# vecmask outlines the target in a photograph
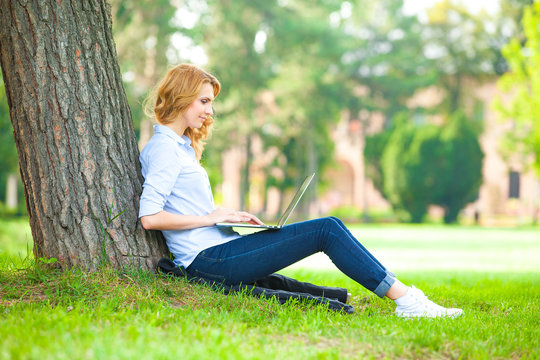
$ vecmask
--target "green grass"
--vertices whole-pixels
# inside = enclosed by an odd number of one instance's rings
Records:
[[[121,359],[144,358],[223,359],[298,358],[330,359],[385,358],[477,358],[482,359],[539,358],[540,318],[540,273],[533,263],[512,271],[502,271],[458,269],[455,261],[446,270],[437,270],[423,264],[402,269],[398,272],[402,281],[415,284],[442,305],[463,307],[466,313],[458,319],[430,320],[402,320],[392,315],[393,302],[379,299],[335,270],[288,268],[282,272],[300,280],[335,286],[346,286],[352,293],[356,313],[349,316],[305,303],[292,303],[282,306],[273,301],[256,299],[247,295],[225,296],[186,281],[137,271],[117,271],[105,268],[96,273],[88,274],[75,270],[60,272],[24,260],[26,248],[25,235],[9,236],[9,232],[24,233],[28,230],[0,221],[0,249],[10,249],[0,266],[0,359],[85,359],[108,358]],[[514,269],[504,254],[531,252],[538,258],[538,240],[528,243],[528,236],[536,230],[504,230],[505,237],[497,230],[463,228],[391,226],[353,228],[355,234],[364,236],[369,247],[386,254],[415,251],[418,260],[435,249],[444,252],[455,244],[456,234],[462,233],[463,250],[476,256],[489,255],[487,260],[477,259],[488,270],[493,259],[507,264],[498,268]],[[394,234],[400,235],[402,242],[396,240]],[[425,249],[424,238],[431,246]]]
[[[29,224],[27,218],[23,218],[19,219],[6,220],[0,219],[0,264],[8,262],[13,262],[20,263],[32,250],[32,237]]]

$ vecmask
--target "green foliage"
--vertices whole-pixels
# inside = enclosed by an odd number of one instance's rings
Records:
[[[456,222],[460,210],[468,203],[474,200],[482,180],[482,166],[483,154],[477,138],[477,132],[469,119],[462,113],[454,113],[443,127],[428,124],[419,126],[405,123],[396,128],[389,139],[382,155],[381,165],[384,193],[399,217],[404,221],[421,222],[427,212],[429,205],[441,205],[445,210],[445,223]]]
[[[135,131],[139,131],[141,122],[148,120],[144,113],[142,104],[148,93],[157,83],[164,74],[170,63],[175,63],[186,60],[173,45],[171,41],[173,34],[180,36],[188,31],[175,21],[176,6],[170,0],[147,0],[135,1],[111,0],[113,23],[113,32],[116,45],[119,63],[124,80],[124,84],[134,123]]]
[[[384,194],[384,183],[381,160],[381,157],[392,133],[390,130],[385,130],[365,138],[364,153],[363,151],[366,172],[366,176],[371,180],[375,188],[382,194]]]
[[[207,146],[207,155],[206,163],[218,165],[221,161],[221,152],[235,146],[242,146],[246,161],[241,176],[241,208],[247,207],[249,189],[250,171],[252,160],[252,142],[262,124],[256,122],[255,110],[258,106],[259,98],[262,91],[267,88],[267,82],[272,75],[270,57],[266,56],[261,49],[257,50],[254,44],[257,35],[273,17],[273,10],[276,6],[273,2],[261,1],[236,1],[232,2],[210,1],[208,8],[202,15],[207,21],[199,23],[195,29],[199,33],[209,58],[209,70],[217,76],[223,86],[217,106],[217,120],[215,134]],[[210,174],[211,178],[216,178],[216,174]]]
[[[18,160],[13,135],[13,129],[11,123],[9,109],[2,77],[0,73],[0,173],[2,178],[10,172],[16,172],[18,169]],[[4,186],[0,186],[1,191],[5,190],[5,179],[3,179],[4,183]]]
[[[497,37],[492,38],[491,43],[493,48],[497,49],[496,55],[497,55],[494,65],[496,74],[500,76],[507,72],[509,69],[509,65],[503,54],[503,49],[513,38],[517,38],[522,41],[524,37],[522,22],[525,9],[538,0],[507,0],[499,3],[500,7],[500,11],[495,16],[492,23],[495,25]]]
[[[262,169],[267,175],[266,187],[271,184],[284,191],[292,187],[309,172],[315,171],[322,172],[332,159],[333,144],[329,136],[331,125],[339,119],[339,111],[343,108],[342,89],[331,67],[336,66],[343,51],[339,35],[325,19],[328,13],[338,8],[340,3],[332,1],[314,4],[307,1],[297,1],[286,4],[266,1],[238,1],[232,2],[210,1],[197,27],[209,58],[208,68],[218,76],[224,87],[216,104],[217,120],[213,137],[207,147],[208,157],[205,161],[209,164],[219,164],[221,153],[232,146],[241,146],[245,155],[246,163],[242,175],[242,193],[247,195],[253,154],[253,143],[260,143],[265,151],[278,153],[271,165]]]
[[[465,81],[482,80],[495,74],[500,61],[498,54],[497,42],[501,35],[491,29],[497,21],[489,18],[487,14],[472,15],[464,5],[455,3],[448,0],[437,2],[428,12],[429,21],[425,29],[424,50],[425,56],[433,60],[433,69],[437,74],[437,85],[446,92],[443,101],[438,107],[444,114],[448,115],[463,108],[466,98],[471,96],[469,87],[465,86]],[[495,29],[504,32],[508,32],[509,28],[503,29]]]
[[[372,181],[375,188],[382,194],[386,196],[384,185],[384,173],[382,169],[382,155],[395,129],[400,128],[409,122],[409,111],[402,111],[393,117],[386,128],[381,131],[371,135],[366,136],[364,149],[363,153],[364,157],[366,172],[366,176]]]
[[[480,16],[471,15],[464,8],[445,1],[439,3],[429,11],[429,23],[420,23],[417,18],[405,16],[402,12],[402,2],[390,0],[366,5],[365,13],[353,16],[353,21],[356,25],[357,42],[362,45],[358,50],[349,52],[347,58],[352,61],[347,65],[353,79],[357,79],[358,86],[367,88],[361,97],[351,99],[349,110],[367,124],[369,117],[361,113],[378,111],[384,114],[386,123],[383,131],[366,136],[364,151],[366,174],[373,182],[374,186],[388,199],[399,217],[404,220],[417,222],[422,221],[429,204],[440,203],[446,208],[446,221],[453,222],[463,205],[450,201],[450,196],[458,196],[463,193],[449,188],[447,197],[442,195],[442,190],[446,185],[446,179],[441,172],[443,167],[453,181],[456,177],[451,174],[449,156],[456,156],[447,140],[442,139],[438,128],[431,126],[400,126],[417,114],[432,112],[448,116],[462,107],[464,98],[470,94],[464,92],[463,79],[480,79],[494,72],[497,50],[493,45],[496,38],[492,32],[485,31],[488,22]],[[410,108],[406,102],[416,91],[436,84],[446,92],[442,105],[437,103],[432,109]],[[446,142],[449,149],[440,146]],[[380,15],[373,18],[369,14]],[[386,155],[386,165],[382,165]],[[478,163],[471,161],[472,167]]]
[[[497,85],[504,91],[510,93],[511,100],[507,102],[499,99],[496,103],[496,108],[503,118],[512,120],[513,128],[506,133],[503,144],[508,156],[517,156],[526,165],[531,164],[540,177],[540,124],[538,120],[540,115],[540,3],[536,2],[525,9],[522,21],[525,36],[525,40],[514,38],[503,50],[503,54],[509,64],[510,71],[501,77]]]
[[[333,208],[329,215],[336,217],[347,223],[354,223],[361,222],[363,218],[363,212],[359,208],[352,206],[340,206],[342,207]]]
[[[276,18],[274,35],[268,40],[268,49],[276,54],[279,59],[279,67],[275,77],[270,84],[279,112],[271,115],[274,125],[274,131],[269,131],[264,135],[268,142],[268,148],[274,147],[281,151],[285,158],[285,164],[269,167],[266,171],[270,175],[284,169],[284,178],[280,181],[274,177],[274,181],[282,191],[295,185],[308,173],[315,172],[321,174],[333,161],[334,140],[330,138],[332,126],[340,119],[340,112],[346,105],[345,90],[338,70],[345,45],[342,34],[325,19],[330,13],[339,9],[340,1],[329,1],[320,3],[315,7],[311,1],[298,1],[280,8],[280,17]],[[308,205],[315,197],[315,185],[309,189],[303,204]]]
[[[13,135],[13,129],[11,123],[9,109],[6,96],[3,80],[0,73],[0,198],[1,200],[5,199],[6,180],[8,174],[17,171],[18,167],[18,160]]]
[[[439,136],[440,129],[434,125],[426,125],[419,127],[409,124],[397,128],[393,133],[382,156],[382,168],[384,175],[384,191],[397,214],[403,221],[421,222],[426,212],[428,207],[441,189],[438,179],[444,166],[444,154],[440,146],[441,142]]]
[[[342,30],[347,40],[340,66],[343,73],[343,84],[349,88],[347,108],[351,110],[354,119],[359,116],[359,112],[381,112],[388,122],[399,112],[409,111],[406,102],[417,90],[434,85],[437,78],[434,61],[424,55],[425,42],[423,38],[425,28],[416,17],[403,14],[403,2],[399,0],[384,0],[375,2],[357,0],[352,2],[352,16],[342,19]],[[358,91],[361,87],[365,91]]]
[[[478,196],[478,192],[482,182],[482,164],[484,155],[477,138],[479,133],[477,126],[461,112],[457,112],[450,117],[448,124],[442,129],[441,140],[446,149],[445,160],[445,167],[441,175],[442,182],[440,185],[443,191],[439,193],[439,197],[435,199],[435,203],[445,208],[445,223],[456,222],[460,210],[467,204],[475,200]]]
[[[357,224],[362,223],[366,224],[371,223],[377,224],[384,223],[395,223],[397,220],[392,210],[393,209],[375,210],[368,210],[367,212],[363,212],[360,208],[353,206],[340,206],[332,209],[329,213],[330,216],[333,216],[338,218],[349,224]]]
[[[367,137],[364,152],[367,174],[376,188],[390,200],[402,215],[402,217],[411,219],[411,213],[403,214],[403,205],[407,203],[407,208],[414,213],[414,221],[420,221],[426,209],[425,203],[429,197],[437,196],[437,189],[433,189],[433,178],[439,164],[437,152],[443,151],[435,145],[438,141],[435,132],[431,131],[433,138],[423,143],[419,138],[430,137],[429,130],[418,130],[426,133],[417,135],[416,148],[406,150],[409,155],[420,155],[424,153],[427,158],[421,161],[427,167],[430,162],[435,166],[433,172],[416,161],[410,160],[405,167],[395,164],[396,170],[388,164],[390,173],[396,175],[397,167],[406,172],[415,169],[413,174],[400,173],[401,179],[388,179],[388,186],[384,186],[385,178],[381,163],[381,157],[395,127],[399,127],[404,118],[411,117],[411,111],[406,108],[404,100],[409,98],[415,91],[437,83],[446,93],[443,103],[430,110],[424,109],[412,109],[416,112],[434,111],[447,116],[463,107],[464,93],[463,79],[480,79],[494,72],[498,49],[493,45],[497,37],[484,29],[489,25],[483,17],[469,14],[464,7],[455,5],[447,1],[442,1],[429,11],[429,20],[427,24],[419,24],[416,19],[409,19],[399,13],[400,5],[396,3],[385,12],[391,20],[377,22],[371,31],[375,34],[393,21],[400,25],[393,28],[404,30],[405,36],[391,43],[392,52],[374,58],[373,65],[386,64],[388,68],[397,67],[397,70],[389,71],[387,75],[372,78],[387,84],[388,92],[379,86],[371,85],[371,81],[364,82],[370,89],[370,93],[384,94],[383,99],[393,99],[377,109],[384,111],[388,119],[396,124],[387,124],[387,128],[380,133]],[[393,143],[391,153],[402,158],[407,157]],[[401,189],[400,193],[408,200],[404,203],[397,201],[395,189]],[[404,190],[413,184],[417,185],[412,193]],[[400,132],[402,136],[413,137],[412,128],[410,133]],[[370,64],[369,58],[365,57],[361,65]],[[410,71],[397,71],[403,66]],[[402,143],[412,142],[412,138],[407,141],[402,139]],[[440,187],[444,186],[440,178],[438,182]],[[404,76],[389,77],[398,73]],[[394,189],[389,195],[388,187]],[[451,213],[457,206],[451,206]],[[369,39],[379,39],[376,35]],[[422,189],[429,191],[429,196]],[[415,195],[421,198],[414,200]]]
[[[14,173],[18,173],[18,158],[13,135],[13,128],[11,122],[8,104],[2,76],[0,71],[0,216],[18,216],[26,213],[26,207],[24,201],[24,196],[22,186],[22,182],[18,179],[18,208],[14,209],[7,209],[5,206],[7,180],[9,175]]]

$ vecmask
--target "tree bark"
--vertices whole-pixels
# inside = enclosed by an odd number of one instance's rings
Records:
[[[0,58],[17,149],[34,244],[35,257],[55,257],[62,267],[78,266],[87,269],[95,269],[103,260],[118,268],[127,266],[153,270],[157,259],[168,252],[160,234],[142,230],[137,214],[142,181],[135,134],[117,60],[115,45],[112,36],[110,9],[105,0],[60,0],[56,1],[30,0],[0,0]],[[109,221],[120,213],[114,221]]]

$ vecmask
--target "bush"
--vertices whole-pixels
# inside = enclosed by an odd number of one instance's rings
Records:
[[[482,164],[484,155],[477,138],[477,129],[474,128],[474,124],[461,112],[456,112],[449,120],[448,125],[442,130],[441,139],[448,149],[447,154],[447,165],[445,169],[445,177],[444,190],[435,201],[435,204],[442,206],[445,210],[444,220],[446,224],[456,222],[460,211],[466,204],[475,200],[482,182]]]
[[[361,222],[363,221],[363,212],[359,208],[352,206],[342,206],[332,209],[329,213],[330,215],[336,217],[340,219],[344,222],[352,223]]]
[[[396,130],[390,139],[383,155],[382,162],[385,181],[384,188],[390,202],[401,220],[413,222],[421,222],[427,211],[429,205],[439,196],[440,186],[438,179],[444,166],[444,150],[441,146],[439,128],[433,125],[418,127],[407,125]]]
[[[444,223],[456,222],[459,212],[468,202],[473,201],[480,186],[483,154],[477,139],[477,132],[463,113],[455,113],[444,126],[427,125],[417,126],[410,124],[401,125],[394,130],[384,150],[381,162],[384,194],[401,221],[422,222],[429,205],[441,205],[445,210]]]
[[[366,175],[372,182],[374,186],[380,193],[384,195],[384,183],[381,160],[381,156],[392,134],[392,129],[388,129],[379,133],[366,137],[364,149],[363,153],[364,157]]]

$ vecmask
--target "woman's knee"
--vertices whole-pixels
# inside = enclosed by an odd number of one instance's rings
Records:
[[[323,220],[327,226],[328,225],[334,227],[336,227],[342,230],[346,227],[345,226],[342,221],[338,218],[333,216],[331,216],[323,218]]]
[[[330,216],[328,217],[324,217],[318,218],[312,221],[319,224],[319,225],[326,226],[330,225],[331,227],[339,223],[335,220],[339,220],[337,218]]]
[[[330,216],[329,218],[336,222],[336,223],[342,227],[344,227],[344,224],[341,219],[338,218],[333,216]]]
[[[325,217],[320,219],[322,226],[330,232],[335,234],[339,234],[345,231],[345,227],[341,220],[335,217],[331,216],[327,217]]]
[[[335,245],[340,244],[344,245],[348,247],[347,243],[351,240],[346,229],[341,220],[332,216],[321,218],[320,217],[322,234],[325,234],[321,237],[321,241],[319,246],[321,251],[325,253],[330,256],[331,254],[329,251],[335,247]]]
[[[314,219],[300,224],[308,227],[302,229],[308,231],[308,229],[317,231],[322,237],[319,237],[319,239],[330,240],[337,236],[338,238],[342,238],[344,234],[346,229],[341,221],[337,218],[331,216]]]

